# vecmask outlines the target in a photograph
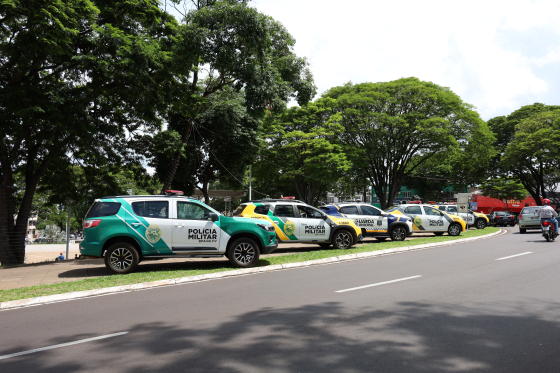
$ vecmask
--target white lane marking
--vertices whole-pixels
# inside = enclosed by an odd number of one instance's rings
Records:
[[[55,345],[45,347],[26,351],[0,356],[0,360],[7,359],[13,357],[34,353],[44,351],[68,346],[78,344],[99,340],[114,337],[123,335],[128,333],[128,331],[121,332],[102,336],[100,336],[71,342]]]
[[[510,256],[499,258],[495,260],[502,260],[511,258],[520,256],[530,254],[533,252],[526,252],[524,253],[518,254]]]
[[[342,290],[336,291],[335,292],[339,293],[351,291],[371,287],[387,284],[392,283],[403,281],[416,278],[423,277],[420,275],[416,275],[418,276],[414,276],[388,281],[372,284]]]

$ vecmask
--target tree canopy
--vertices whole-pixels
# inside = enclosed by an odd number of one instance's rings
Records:
[[[246,109],[250,114],[258,117],[262,116],[267,109],[283,107],[290,98],[295,98],[300,105],[309,101],[315,95],[315,86],[305,58],[296,56],[293,50],[295,41],[282,24],[250,7],[243,1],[213,1],[208,2],[198,2],[196,7],[185,15],[184,24],[180,26],[172,56],[174,70],[181,85],[181,90],[177,91],[168,115],[168,120],[173,130],[177,132],[182,143],[186,144],[192,132],[195,120],[209,103],[209,97],[228,87],[244,91]],[[181,157],[181,151],[177,150],[171,160],[164,181],[164,188],[170,187],[174,179]]]
[[[165,109],[169,91],[163,82],[170,81],[169,42],[176,32],[177,24],[171,16],[159,9],[157,0],[40,0],[7,0],[0,3],[0,126],[3,140],[0,144],[0,241],[9,243],[0,252],[0,261],[4,264],[22,263],[24,259],[24,236],[35,190],[43,175],[60,173],[63,181],[63,170],[76,163],[102,173],[108,164],[137,162],[127,150],[129,140],[139,130],[148,131],[158,129],[161,123],[156,113]],[[14,175],[20,171],[25,177],[24,194],[18,211],[14,211]]]
[[[392,82],[353,84],[333,88],[326,92],[321,100],[325,106],[329,106],[333,112],[329,122],[341,125],[345,130],[339,137],[341,142],[347,147],[350,160],[357,166],[364,169],[380,200],[383,209],[393,201],[399,190],[405,177],[425,162],[436,155],[466,146],[478,141],[477,132],[484,133],[483,142],[494,138],[471,105],[465,103],[448,88],[442,87],[430,82],[423,82],[416,78],[404,78]],[[490,154],[481,151],[477,155],[483,163]],[[484,146],[476,146],[480,151]]]

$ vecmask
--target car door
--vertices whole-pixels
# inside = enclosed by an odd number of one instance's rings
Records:
[[[328,241],[330,236],[331,227],[323,218],[325,215],[321,212],[310,206],[302,205],[298,204],[297,207],[298,216],[295,220],[297,225],[299,225],[299,239],[301,240],[313,242]]]
[[[362,229],[366,229],[367,224],[364,224],[364,223],[361,218],[361,214],[356,205],[345,205],[347,206],[342,206],[339,208],[339,212],[344,216],[348,218],[353,220],[356,225]]]
[[[296,224],[296,214],[294,206],[291,204],[278,204],[274,206],[273,216],[272,218],[273,222],[277,227],[276,231],[278,236],[280,240],[285,241],[291,241],[299,239],[299,235],[300,229],[299,224]]]
[[[176,201],[177,206],[176,209],[177,212],[176,217],[173,221],[173,239],[172,250],[175,254],[184,255],[191,255],[195,253],[218,253],[220,240],[222,232],[219,226],[210,217],[211,210],[199,204],[188,201]]]
[[[423,211],[420,205],[412,205],[404,208],[404,214],[411,218],[413,223],[413,230],[416,231],[422,231],[426,230],[426,227],[424,226],[425,222],[423,218]]]
[[[126,220],[130,234],[138,240],[142,244],[144,254],[167,254],[171,253],[171,246],[173,233],[172,228],[172,219],[170,219],[170,200],[138,200],[131,202],[131,211],[127,211]]]
[[[359,205],[362,215],[360,218],[365,225],[367,232],[372,233],[382,233],[387,232],[388,228],[388,216],[383,216],[382,211],[372,206],[364,205]]]
[[[449,225],[448,221],[444,218],[443,213],[436,209],[430,206],[422,206],[423,210],[424,210],[424,214],[422,218],[423,224],[426,230],[435,231],[446,231]]]

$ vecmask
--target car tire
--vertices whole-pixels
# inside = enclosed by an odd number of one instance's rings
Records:
[[[526,229],[523,228],[519,228],[519,233],[521,234],[525,234],[526,233]]]
[[[437,236],[441,236],[445,233],[443,232],[435,232],[433,233]]]
[[[331,243],[321,243],[319,244],[318,244],[321,248],[322,249],[328,249],[331,245]]]
[[[350,248],[353,244],[353,238],[351,234],[348,230],[342,229],[337,231],[336,231],[333,237],[332,242],[334,248],[337,249],[342,250]]]
[[[106,267],[113,272],[117,274],[127,274],[135,271],[139,263],[139,255],[137,250],[131,243],[121,242],[110,246],[105,253],[104,259]]]
[[[402,226],[398,225],[391,230],[390,235],[392,241],[404,241],[407,235],[407,233],[406,229]]]
[[[517,224],[515,223],[510,223],[510,226],[513,227]]]
[[[382,242],[386,240],[388,238],[386,237],[375,237],[375,239]]]
[[[448,228],[448,234],[451,236],[459,236],[462,230],[461,225],[457,223],[452,223]]]
[[[257,262],[259,258],[260,254],[258,245],[253,239],[246,237],[242,237],[234,240],[229,246],[228,251],[226,256],[229,260],[232,265],[239,268],[248,268],[254,266]]]
[[[478,219],[475,223],[476,228],[479,229],[485,229],[487,225],[487,223],[486,221],[482,219]]]

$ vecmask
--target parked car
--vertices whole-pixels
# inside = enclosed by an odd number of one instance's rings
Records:
[[[352,219],[357,226],[361,229],[363,237],[370,236],[374,237],[378,240],[382,241],[389,237],[394,241],[402,241],[413,233],[412,222],[411,218],[403,218],[402,216],[389,214],[374,206],[364,203],[348,202],[322,206],[318,207],[327,214],[331,216],[338,216]]]
[[[490,214],[490,221],[493,226],[515,226],[517,218],[516,217],[513,213],[505,211],[495,211]]]
[[[474,212],[468,209],[468,213],[464,213],[458,212],[458,206],[454,204],[440,204],[433,206],[440,210],[446,212],[450,214],[457,215],[467,222],[469,226],[474,226],[478,229],[484,229],[489,223],[489,218],[485,214]]]
[[[385,211],[394,215],[403,215],[411,218],[413,223],[413,232],[432,232],[438,235],[442,235],[446,232],[452,236],[460,235],[461,232],[466,230],[466,224],[463,219],[456,215],[451,215],[445,212],[443,212],[429,205],[413,204],[393,206]]]
[[[541,230],[540,218],[539,217],[538,212],[542,206],[531,206],[529,207],[524,207],[521,212],[519,216],[519,232],[522,234],[526,233],[526,229],[536,229]]]
[[[265,199],[246,202],[240,205],[234,212],[234,216],[258,219],[273,223],[280,242],[288,242],[313,243],[327,249],[331,244],[337,249],[346,249],[363,240],[362,230],[350,218],[328,215],[322,211],[301,201],[290,199]]]
[[[80,255],[92,257],[104,257],[106,267],[116,273],[124,274],[134,271],[140,261],[150,259],[192,257],[221,257],[225,255],[235,267],[251,267],[257,263],[260,253],[269,253],[275,250],[278,245],[274,228],[271,223],[262,220],[227,217],[222,215],[203,203],[193,198],[183,197],[181,191],[167,191],[167,195],[109,196],[96,200],[88,212],[84,221],[84,239],[80,244]]]

